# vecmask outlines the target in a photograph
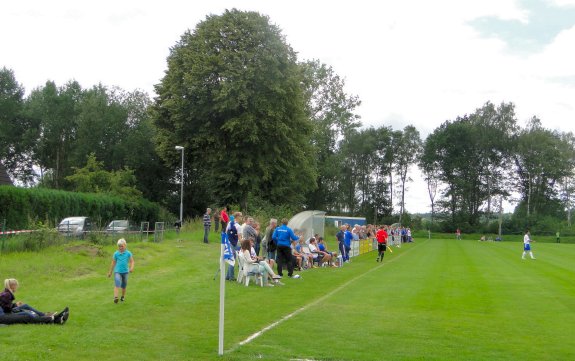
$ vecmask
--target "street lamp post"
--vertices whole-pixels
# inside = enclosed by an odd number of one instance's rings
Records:
[[[181,180],[180,178],[181,184],[181,193],[180,212],[180,228],[183,223],[183,202],[184,182],[184,147],[182,146],[175,146],[175,149],[181,151]]]

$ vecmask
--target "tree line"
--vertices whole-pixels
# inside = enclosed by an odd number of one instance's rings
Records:
[[[432,228],[474,230],[488,225],[500,211],[502,200],[518,197],[514,218],[506,221],[509,228],[550,223],[549,219],[570,221],[575,154],[573,134],[544,129],[536,117],[523,130],[518,126],[513,103],[487,103],[472,113],[447,120],[424,139],[412,124],[400,130],[387,126],[363,127],[356,112],[361,103],[359,97],[345,91],[345,81],[328,65],[315,60],[299,60],[278,26],[261,14],[232,9],[220,15],[211,15],[187,32],[170,48],[165,75],[155,87],[155,99],[144,93],[99,85],[86,89],[73,80],[61,86],[51,81],[27,94],[11,69],[0,69],[0,160],[19,184],[74,191],[107,192],[152,200],[178,213],[181,158],[174,146],[184,146],[184,214],[188,217],[199,216],[207,206],[234,205],[246,211],[263,205],[282,206],[294,209],[316,209],[367,217],[370,222],[407,223],[414,222],[404,203],[415,164],[419,167],[428,185]]]

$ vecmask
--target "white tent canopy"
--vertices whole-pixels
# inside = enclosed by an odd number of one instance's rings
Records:
[[[296,234],[301,233],[306,241],[315,234],[318,234],[323,237],[324,235],[325,220],[325,216],[326,212],[317,210],[310,210],[301,212],[295,215],[289,220],[288,225]]]

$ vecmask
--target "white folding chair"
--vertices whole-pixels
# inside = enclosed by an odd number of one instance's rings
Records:
[[[239,268],[237,281],[240,283],[245,283],[245,286],[249,286],[250,279],[253,277],[255,283],[263,287],[263,276],[258,264],[247,264],[240,253],[236,251],[236,255],[238,262]]]

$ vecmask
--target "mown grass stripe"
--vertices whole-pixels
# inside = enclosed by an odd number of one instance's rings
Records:
[[[251,335],[244,340],[238,343],[235,347],[228,350],[225,352],[227,353],[235,351],[240,346],[245,345],[252,341],[266,332],[276,327],[282,323],[301,313],[333,296],[335,294],[354,283],[359,279],[377,270],[387,264],[395,261],[403,256],[413,248],[410,249],[387,262],[378,264],[375,268],[370,269],[358,275],[339,286],[323,296],[309,303],[293,312],[288,314],[280,319],[265,327],[261,330]]]

